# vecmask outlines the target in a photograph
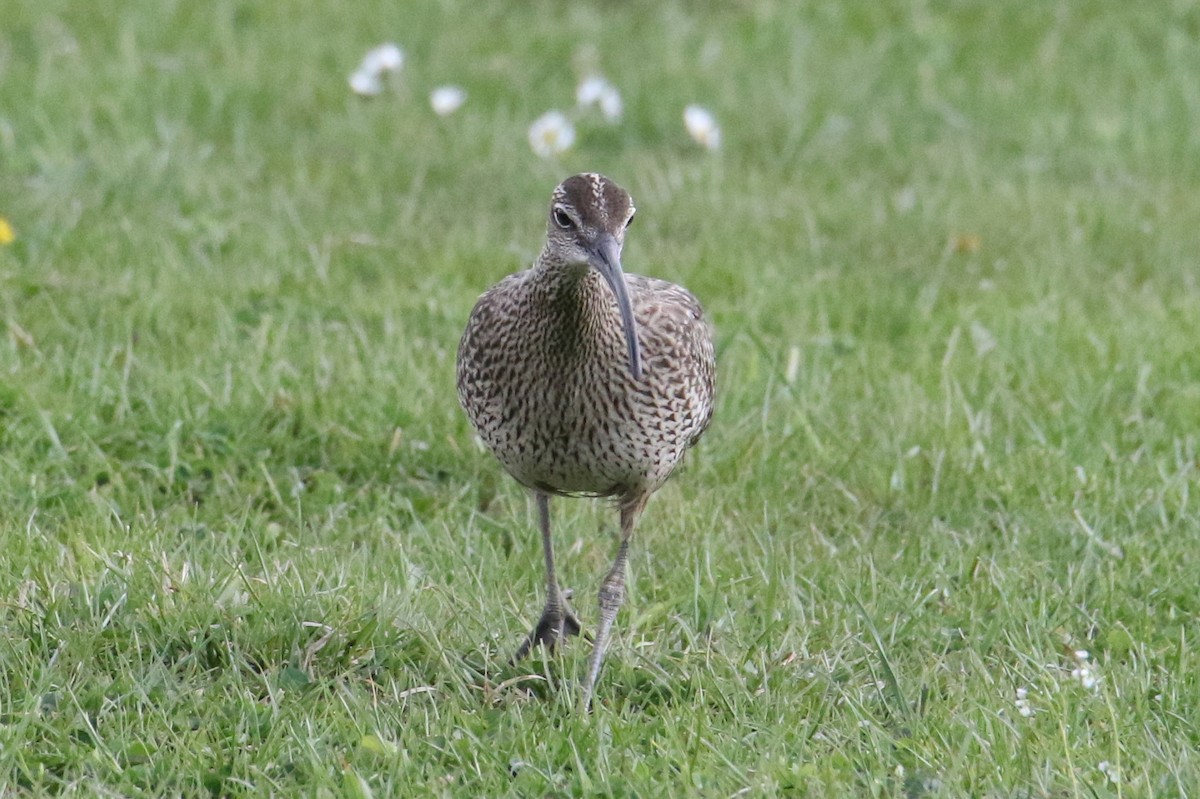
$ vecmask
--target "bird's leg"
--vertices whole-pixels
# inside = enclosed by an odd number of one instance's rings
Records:
[[[648,495],[641,495],[621,503],[621,539],[617,555],[612,567],[602,583],[599,592],[600,617],[596,631],[594,647],[589,660],[583,695],[584,708],[590,709],[595,685],[606,651],[615,617],[624,600],[625,594],[626,568],[629,544],[637,518],[645,506]]]
[[[547,598],[541,618],[522,643],[510,662],[515,663],[527,656],[534,645],[546,645],[552,648],[557,642],[567,636],[579,634],[581,626],[575,614],[568,605],[557,579],[550,529],[548,495],[537,491],[535,495],[539,518],[539,526],[542,535],[547,586]]]

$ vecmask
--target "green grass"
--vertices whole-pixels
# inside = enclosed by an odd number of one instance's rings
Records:
[[[0,784],[4,795],[885,796],[1077,797],[1182,796],[1198,792],[1200,493],[1200,8],[1194,3],[738,3],[723,11],[697,3],[80,3],[16,0],[0,11],[0,210],[18,236],[0,252]],[[683,282],[703,300],[718,328],[720,406],[704,443],[650,505],[633,548],[630,594],[590,717],[575,710],[586,646],[511,668],[504,661],[541,608],[541,552],[527,498],[476,443],[453,395],[453,356],[477,294],[536,255],[552,185],[581,169],[601,170],[632,190],[640,211],[625,254],[627,268]],[[614,547],[615,513],[599,502],[553,503],[561,567],[586,623]],[[524,140],[528,122],[550,107],[567,108],[589,63],[623,90],[627,118],[616,128],[584,116],[577,146],[556,163],[538,161]],[[402,76],[374,101],[352,96],[345,79],[367,47],[394,37],[409,53]],[[689,101],[708,105],[723,123],[723,150],[708,154],[687,141],[679,115]],[[461,83],[471,95],[458,115],[435,118],[425,98],[438,83]],[[1092,689],[1071,675],[1082,648],[1098,681]]]

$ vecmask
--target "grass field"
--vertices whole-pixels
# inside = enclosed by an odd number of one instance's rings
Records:
[[[84,3],[8,0],[0,14],[0,212],[16,235],[0,252],[0,795],[1166,797],[1200,793],[1200,267],[1200,4],[1183,0],[1146,4],[985,2],[808,3],[548,2]],[[530,501],[476,442],[453,394],[456,341],[477,294],[537,255],[551,187],[583,169],[602,171],[630,189],[640,210],[625,252],[626,268],[682,282],[701,298],[718,327],[719,407],[707,437],[649,507],[632,553],[630,593],[590,716],[576,710],[586,645],[510,668],[504,662],[542,607],[541,554]],[[601,502],[554,502],[560,565],[586,625],[615,545],[615,514]],[[548,108],[571,109],[578,79],[598,68],[623,92],[626,116],[617,126],[580,114],[576,146],[556,161],[538,159],[525,139],[529,123]],[[345,80],[369,46],[395,39],[408,62],[379,98],[355,97]],[[709,153],[687,139],[680,113],[693,101],[712,109],[722,124],[722,149]],[[444,119],[429,110],[428,91],[445,82],[467,89],[467,105]]]

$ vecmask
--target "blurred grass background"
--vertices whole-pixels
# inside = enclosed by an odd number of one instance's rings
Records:
[[[0,785],[15,795],[545,795],[1186,796],[1197,787],[1196,564],[1200,341],[1200,7],[1195,3],[680,3],[117,3],[13,0],[0,17],[0,212],[17,234],[0,252]],[[625,253],[628,270],[680,281],[700,297],[718,326],[720,406],[711,430],[679,476],[653,499],[634,549],[631,592],[591,718],[573,710],[585,646],[513,669],[503,663],[540,608],[540,549],[525,496],[477,446],[453,396],[453,350],[476,295],[537,255],[549,191],[565,175],[600,170],[631,190],[640,212]],[[614,515],[600,503],[555,503],[561,565],[586,623],[613,547]],[[598,71],[623,92],[621,124],[580,113],[576,146],[556,161],[538,160],[525,141],[529,123],[547,109],[573,107],[576,83]],[[367,48],[392,39],[406,49],[406,66],[380,98],[354,97],[345,80]],[[688,102],[711,108],[723,127],[722,149],[710,154],[688,140],[680,116]],[[465,87],[468,103],[446,119],[429,110],[428,91],[445,82]]]

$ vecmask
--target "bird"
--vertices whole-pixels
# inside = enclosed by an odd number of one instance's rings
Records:
[[[589,711],[617,612],[625,600],[628,552],[635,527],[651,495],[661,487],[709,426],[714,408],[716,368],[712,327],[696,297],[678,284],[624,272],[620,256],[636,208],[627,190],[598,173],[581,173],[565,179],[552,191],[543,249],[531,267],[502,279],[479,297],[470,315],[456,354],[457,396],[480,439],[510,475],[534,495],[543,547],[547,596],[542,615],[510,660],[516,664],[536,646],[552,647],[583,629],[557,577],[550,521],[550,497],[575,496],[612,498],[619,512],[620,536],[616,557],[599,590],[599,616],[582,692],[583,704]]]

